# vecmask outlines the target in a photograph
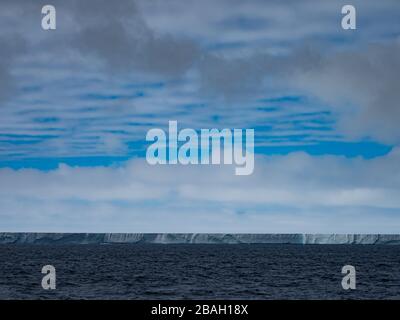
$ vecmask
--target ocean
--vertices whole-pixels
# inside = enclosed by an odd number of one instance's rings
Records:
[[[380,245],[300,245],[270,244],[138,244],[80,245],[52,245],[0,244],[0,299],[215,299],[400,299],[400,246]],[[44,265],[53,265],[56,270],[56,290],[44,290],[41,285],[43,275],[41,271]],[[341,283],[344,276],[341,272],[343,265],[353,265],[356,270],[356,290],[343,290]]]

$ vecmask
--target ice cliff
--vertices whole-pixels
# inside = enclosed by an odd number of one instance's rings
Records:
[[[400,244],[400,234],[242,234],[182,233],[10,233],[0,233],[0,244],[386,244]]]

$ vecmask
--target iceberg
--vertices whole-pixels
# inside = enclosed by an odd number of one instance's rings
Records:
[[[273,234],[229,233],[20,233],[4,232],[0,234],[0,244],[296,244],[300,245],[319,244],[343,244],[359,245],[363,244],[374,245],[400,245],[400,234],[304,234],[300,233],[292,234]]]

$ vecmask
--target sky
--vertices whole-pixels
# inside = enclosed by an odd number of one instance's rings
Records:
[[[328,1],[298,0],[118,0],[66,0],[0,0],[0,231],[53,232],[233,232],[258,233],[398,233],[400,229],[400,33],[400,2],[396,0]],[[149,165],[146,161],[146,132],[152,128],[168,128],[168,121],[177,120],[179,129],[236,128],[255,130],[255,169],[251,176],[235,176],[234,165]],[[46,31],[41,28],[41,7],[51,3],[56,9],[57,29]],[[356,8],[357,30],[343,30],[341,7],[350,3]]]

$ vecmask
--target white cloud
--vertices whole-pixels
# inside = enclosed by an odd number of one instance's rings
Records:
[[[184,166],[180,165],[150,166],[142,159],[132,160],[123,167],[74,168],[63,165],[59,169],[47,172],[31,169],[13,170],[0,168],[0,226],[3,231],[100,231],[143,232],[157,231],[164,232],[327,232],[389,232],[400,223],[400,151],[396,149],[386,156],[370,160],[359,158],[351,159],[333,156],[312,157],[302,153],[287,156],[259,157],[256,161],[254,174],[248,177],[234,176],[234,167],[225,165],[211,166]]]

